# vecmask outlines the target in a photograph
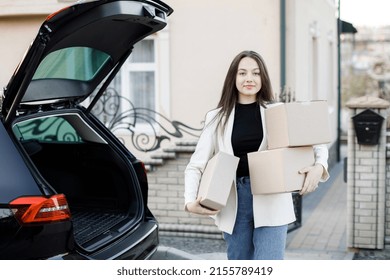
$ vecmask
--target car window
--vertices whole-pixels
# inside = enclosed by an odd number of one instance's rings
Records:
[[[40,142],[64,142],[79,143],[83,142],[82,139],[71,124],[64,118],[56,116],[51,116],[53,117],[41,118],[32,120],[24,121],[15,125],[13,128],[15,135],[22,141],[32,140],[36,140]]]
[[[72,47],[68,48],[62,49],[53,52],[47,55],[40,64],[33,77],[33,80],[44,79],[68,79],[73,80],[88,81],[93,79],[110,59],[109,55],[101,51],[86,47]]]

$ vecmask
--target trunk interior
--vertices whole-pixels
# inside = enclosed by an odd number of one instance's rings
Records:
[[[91,251],[110,241],[116,236],[133,225],[139,214],[140,207],[134,185],[134,179],[129,169],[128,163],[106,144],[98,143],[61,143],[34,141],[24,141],[23,145],[41,174],[57,193],[62,193],[66,195],[71,212],[74,226],[74,234],[77,244],[87,251]]]

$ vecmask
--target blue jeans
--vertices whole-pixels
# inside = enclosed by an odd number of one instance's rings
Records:
[[[280,260],[284,258],[288,225],[276,226],[267,226],[254,228],[253,209],[253,197],[251,192],[250,181],[249,177],[239,177],[237,181],[238,206],[237,215],[233,232],[232,235],[224,232],[224,236],[227,246],[227,255],[229,260]]]

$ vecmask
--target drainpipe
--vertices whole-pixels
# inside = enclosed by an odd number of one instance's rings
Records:
[[[283,90],[286,84],[286,0],[280,0],[280,82],[281,92],[283,92]]]
[[[337,57],[338,67],[338,81],[337,94],[338,98],[337,123],[337,161],[338,163],[341,159],[340,151],[341,149],[341,44],[340,39],[341,29],[340,8],[340,0],[338,0],[338,8],[337,29],[337,51],[338,59]]]

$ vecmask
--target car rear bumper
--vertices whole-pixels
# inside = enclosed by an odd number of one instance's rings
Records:
[[[132,232],[118,240],[109,246],[105,246],[104,250],[99,251],[92,254],[87,255],[80,252],[76,252],[67,254],[54,256],[48,259],[55,260],[120,260],[133,260],[138,259],[143,260],[152,258],[158,247],[158,225],[155,221],[141,222]]]

